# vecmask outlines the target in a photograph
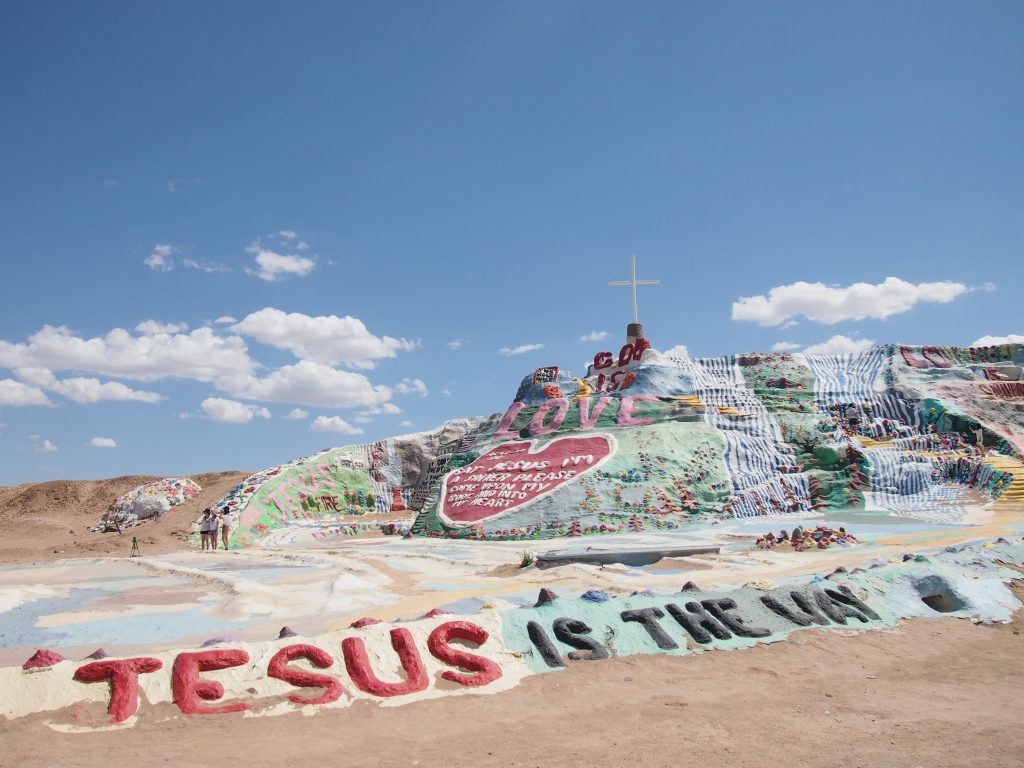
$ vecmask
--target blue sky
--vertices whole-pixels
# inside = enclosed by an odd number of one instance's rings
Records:
[[[0,483],[269,466],[324,447],[429,428],[448,418],[503,410],[523,375],[546,363],[577,371],[597,350],[617,349],[631,313],[628,290],[605,285],[628,276],[630,254],[637,253],[639,276],[662,280],[640,292],[640,316],[656,349],[683,345],[700,356],[776,348],[846,349],[874,341],[955,344],[1024,333],[1019,306],[1024,238],[1024,9],[1021,3],[492,3],[15,3],[0,4],[0,240],[5,288],[0,343]]]

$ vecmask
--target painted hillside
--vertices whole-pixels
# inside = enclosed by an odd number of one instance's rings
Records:
[[[965,521],[971,509],[1003,497],[1021,496],[1024,472],[1024,345],[981,348],[878,346],[856,355],[750,354],[711,358],[680,358],[661,355],[642,338],[630,340],[617,357],[602,352],[579,378],[556,366],[537,369],[524,378],[507,410],[487,418],[454,420],[430,432],[324,451],[251,476],[221,501],[235,511],[237,544],[250,544],[278,528],[337,520],[339,533],[355,533],[374,521],[414,517],[413,535],[489,540],[529,539],[677,529],[727,516],[813,516],[834,508],[858,508],[940,522]]]

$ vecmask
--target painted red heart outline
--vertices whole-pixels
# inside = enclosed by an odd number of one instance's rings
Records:
[[[468,465],[448,473],[443,479],[437,511],[442,521],[455,527],[482,523],[524,508],[598,468],[617,452],[617,442],[613,434],[593,433],[582,436],[565,436],[546,441],[542,439],[508,441],[494,446]],[[523,477],[555,475],[561,473],[566,476],[532,480]],[[593,461],[581,465],[586,456]],[[483,496],[484,491],[494,491],[490,496]]]

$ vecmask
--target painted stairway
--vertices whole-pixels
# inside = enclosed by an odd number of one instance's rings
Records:
[[[1024,502],[1024,463],[1014,458],[1000,454],[991,454],[983,460],[988,464],[992,466],[997,470],[1009,473],[1014,477],[1013,481],[1003,492],[996,503],[1017,502]]]

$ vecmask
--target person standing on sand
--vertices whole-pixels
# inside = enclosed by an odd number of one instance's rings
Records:
[[[228,517],[230,511],[229,507],[226,506],[221,508],[220,513],[220,521],[221,537],[224,550],[229,550],[229,539],[230,527]],[[214,549],[216,549],[216,540],[214,540]]]
[[[209,547],[210,551],[216,551],[218,547],[218,531],[220,520],[217,513],[210,509],[209,530]]]
[[[202,550],[205,551],[212,548],[211,543],[215,546],[215,541],[211,532],[211,528],[213,519],[212,510],[207,507],[199,521],[202,544]]]
[[[205,550],[206,546],[207,536],[207,532],[205,526],[205,509],[203,515],[196,521],[195,521],[194,525],[198,525],[202,543],[202,549]]]

